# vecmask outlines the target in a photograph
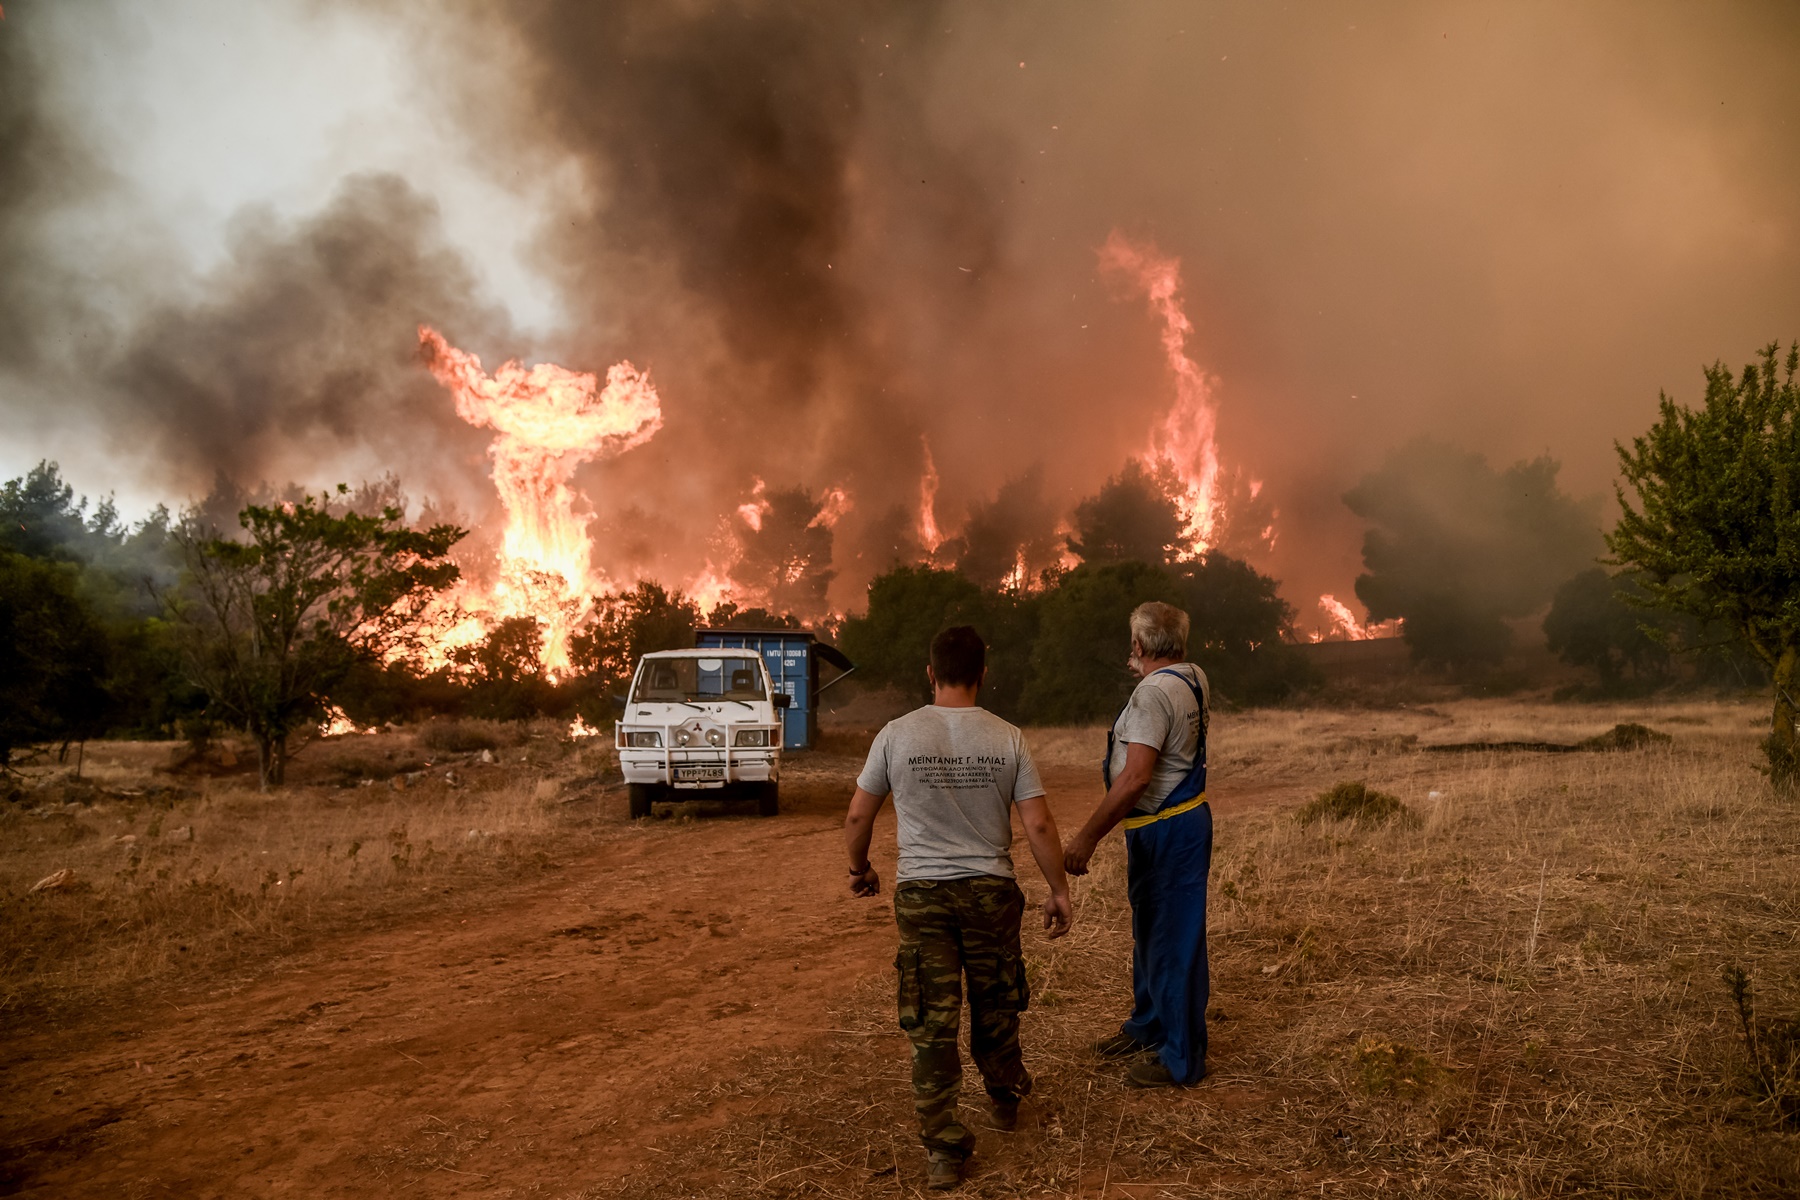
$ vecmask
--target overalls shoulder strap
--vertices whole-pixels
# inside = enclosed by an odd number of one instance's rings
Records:
[[[1163,801],[1158,810],[1159,813],[1204,796],[1206,783],[1205,704],[1204,694],[1197,680],[1188,674],[1172,667],[1164,667],[1152,674],[1170,674],[1183,681],[1193,694],[1200,719],[1199,738],[1193,764],[1187,774]],[[1129,697],[1108,729],[1106,753],[1102,763],[1104,784],[1109,790],[1112,786],[1111,763],[1116,745],[1116,727],[1118,718],[1130,704]]]

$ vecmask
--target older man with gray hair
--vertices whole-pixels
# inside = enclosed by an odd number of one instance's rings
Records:
[[[1139,1087],[1188,1086],[1206,1074],[1208,977],[1205,912],[1213,833],[1211,814],[1206,802],[1206,738],[1208,726],[1208,682],[1199,667],[1186,661],[1189,618],[1180,608],[1150,601],[1132,612],[1130,669],[1140,680],[1110,729],[1103,772],[1107,793],[1084,827],[1065,845],[1065,868],[1070,875],[1085,874],[1096,844],[1120,822],[1124,822],[1133,936],[1133,1010],[1118,1032],[1095,1045],[1105,1058],[1147,1057],[1127,1070],[1127,1083]]]

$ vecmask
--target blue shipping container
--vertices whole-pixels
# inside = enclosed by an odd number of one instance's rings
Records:
[[[812,633],[796,630],[697,629],[695,647],[754,649],[762,656],[776,691],[789,695],[791,704],[784,712],[783,749],[809,748],[817,738],[817,695],[855,669],[853,665],[838,649],[818,641]],[[835,669],[837,674],[820,684],[820,663]]]

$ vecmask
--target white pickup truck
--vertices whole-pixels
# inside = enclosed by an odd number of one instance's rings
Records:
[[[774,690],[760,654],[748,649],[702,648],[649,653],[639,661],[614,739],[626,784],[631,818],[648,817],[654,801],[736,797],[755,798],[761,816],[777,815],[782,737],[781,709],[789,706],[790,697]]]

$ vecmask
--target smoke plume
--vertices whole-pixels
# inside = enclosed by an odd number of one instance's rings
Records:
[[[377,35],[432,141],[379,172],[340,148],[307,167],[311,198],[237,212],[222,258],[197,264],[139,200],[147,168],[116,152],[167,94],[107,101],[106,79],[68,48],[96,42],[154,56],[207,37],[210,0],[187,0],[136,40],[132,5],[16,2],[0,24],[0,411],[14,428],[91,440],[145,489],[198,495],[218,474],[324,483],[396,471],[411,490],[453,498],[479,526],[492,509],[484,432],[464,425],[413,355],[421,322],[494,363],[512,356],[600,374],[623,358],[650,372],[667,421],[651,442],[575,476],[593,506],[597,563],[613,577],[685,582],[736,562],[771,581],[803,558],[804,595],[853,609],[869,576],[951,541],[984,578],[1041,544],[1147,443],[1178,399],[1155,320],[1099,273],[1096,253],[1115,233],[1180,260],[1185,344],[1216,408],[1228,547],[1275,573],[1301,611],[1357,574],[1363,522],[1341,498],[1392,451],[1422,435],[1506,462],[1554,454],[1577,495],[1604,490],[1613,443],[1653,420],[1657,392],[1697,393],[1701,365],[1800,331],[1800,165],[1789,144],[1800,123],[1800,14],[1793,9],[1642,3],[1314,7],[1042,4],[1028,7],[686,0],[624,4],[269,0],[298,36],[329,20]],[[516,231],[555,319],[529,328],[444,215],[476,184],[520,197],[536,216]],[[735,515],[762,479],[770,496],[844,491],[851,505],[830,529],[799,520],[788,545],[750,546]],[[295,101],[246,77],[229,101],[276,110]],[[453,159],[477,164],[468,180],[411,169]],[[927,445],[941,484],[922,490]]]
[[[184,473],[227,464],[238,479],[312,472],[355,451],[375,464],[398,463],[424,471],[433,460],[463,460],[483,452],[488,437],[454,418],[441,387],[420,366],[417,329],[425,318],[467,335],[506,336],[504,315],[478,302],[470,273],[441,237],[433,205],[395,177],[350,178],[322,213],[291,227],[264,213],[242,214],[231,233],[229,260],[200,283],[200,299],[157,306],[145,312],[121,347],[109,373],[115,394],[132,410],[117,422],[145,450]],[[454,476],[428,480],[441,487]]]
[[[1567,496],[1557,484],[1559,464],[1545,456],[1497,471],[1481,456],[1422,439],[1400,448],[1345,496],[1345,503],[1370,525],[1362,546],[1366,571],[1356,580],[1356,592],[1375,621],[1404,618],[1407,638],[1418,656],[1450,664],[1497,659],[1510,641],[1505,619],[1526,617],[1547,604],[1558,587],[1593,564],[1604,548],[1598,533],[1598,498],[1583,504]]]

